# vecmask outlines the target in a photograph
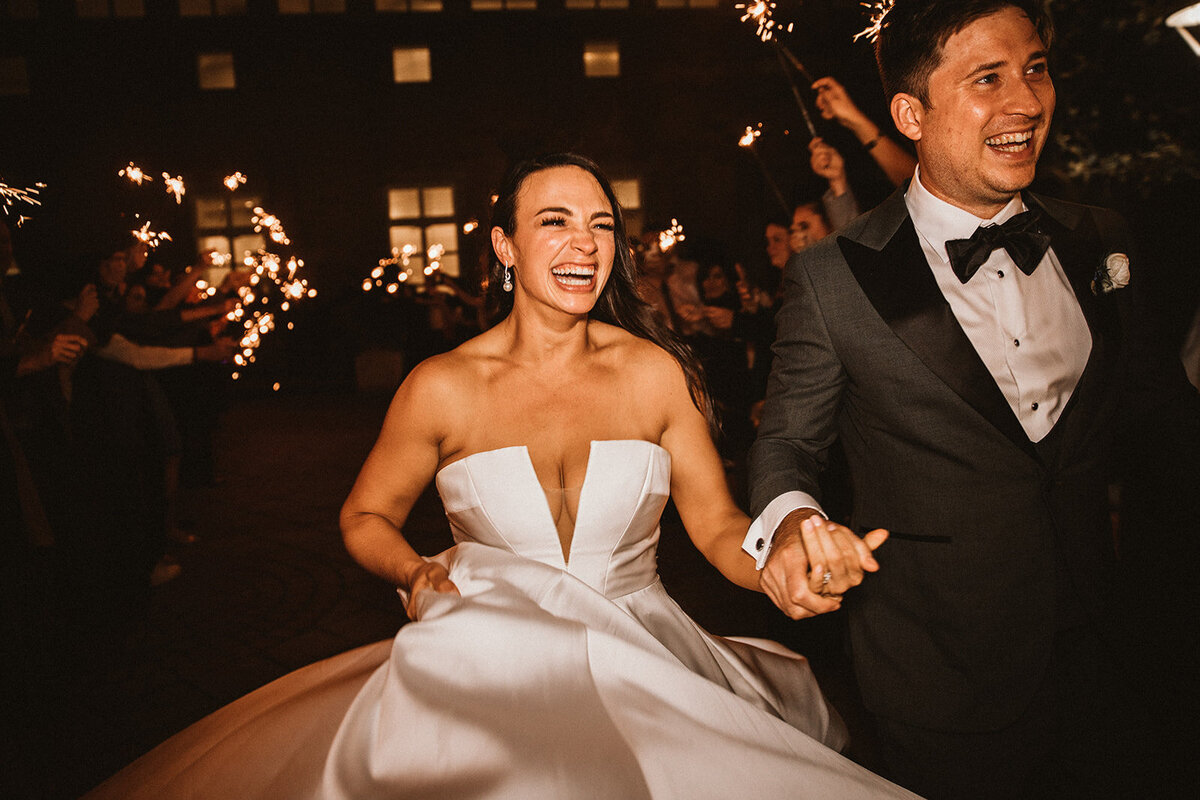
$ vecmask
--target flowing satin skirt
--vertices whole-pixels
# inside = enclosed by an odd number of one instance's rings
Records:
[[[819,692],[805,659],[771,642],[711,637],[684,614],[658,583],[611,600],[563,571],[496,548],[465,542],[442,555],[463,597],[425,593],[418,597],[420,621],[404,626],[392,641],[369,645],[300,669],[224,707],[164,743],[97,788],[91,798],[126,798],[542,798],[726,798],[748,796],[831,799],[914,796],[849,761],[832,749],[844,745],[844,729]]]

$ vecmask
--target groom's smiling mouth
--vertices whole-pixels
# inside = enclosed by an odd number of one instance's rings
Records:
[[[1019,153],[1029,148],[1033,135],[1033,130],[1023,132],[1002,134],[985,139],[985,143],[989,148],[1002,153]]]

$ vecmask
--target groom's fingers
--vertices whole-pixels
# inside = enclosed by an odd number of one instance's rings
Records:
[[[788,517],[780,526],[776,533],[770,556],[760,576],[760,585],[771,600],[784,613],[795,620],[838,609],[840,605],[837,601],[817,595],[807,586],[812,558],[806,547],[800,522],[797,518]]]

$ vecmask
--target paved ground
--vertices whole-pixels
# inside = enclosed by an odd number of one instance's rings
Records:
[[[387,402],[383,396],[347,396],[279,397],[238,403],[226,415],[217,446],[222,485],[189,493],[184,514],[192,520],[200,542],[175,548],[184,570],[179,578],[154,590],[145,609],[130,619],[67,625],[52,614],[47,617],[45,646],[37,653],[36,678],[21,698],[31,719],[3,760],[17,768],[16,796],[74,798],[176,731],[243,694],[298,667],[365,643],[389,637],[407,620],[395,592],[352,562],[341,546],[336,514],[379,428]],[[856,729],[859,716],[838,644],[840,620],[835,618],[797,623],[786,620],[760,596],[726,584],[691,547],[680,527],[667,519],[659,558],[665,583],[684,608],[713,632],[771,637],[809,655],[824,686]],[[432,489],[421,500],[406,531],[419,551],[433,554],[450,543],[446,522]]]

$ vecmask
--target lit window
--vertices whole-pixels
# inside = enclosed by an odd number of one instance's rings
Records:
[[[415,48],[394,48],[393,53],[393,72],[394,82],[402,83],[431,82],[431,69],[430,50],[426,47],[417,47]]]
[[[640,181],[636,179],[620,179],[610,181],[620,207],[626,210],[635,210],[641,208],[641,200]]]
[[[244,14],[246,10],[246,0],[179,0],[180,16],[219,16]]]
[[[388,191],[388,214],[393,224],[389,227],[389,244],[391,248],[402,251],[407,245],[413,252],[408,266],[412,273],[408,280],[419,283],[424,281],[425,256],[431,246],[439,245],[445,250],[439,261],[442,273],[457,277],[460,273],[458,238],[458,228],[454,218],[455,211],[453,188],[448,186],[394,188]]]
[[[201,89],[210,90],[232,89],[236,88],[236,82],[233,57],[233,53],[202,53],[197,56],[198,83]]]
[[[262,198],[227,194],[197,195],[194,199],[196,218],[196,237],[198,253],[203,253],[208,250],[215,250],[222,255],[231,257],[235,263],[241,263],[246,256],[266,248],[266,240],[262,234],[254,232],[252,219],[253,209],[262,204]]]
[[[278,9],[280,14],[340,13],[344,13],[346,9],[346,0],[278,0]]]
[[[620,73],[620,55],[619,44],[615,42],[591,42],[585,44],[583,56],[585,76],[590,77],[618,77]]]
[[[443,6],[442,0],[375,0],[375,10],[382,12],[434,12],[441,11]]]
[[[471,9],[475,11],[506,10],[536,10],[537,4],[537,0],[471,0]]]
[[[0,56],[0,96],[28,95],[30,91],[27,68],[25,58],[20,56]]]
[[[38,7],[37,0],[8,0],[6,6],[0,3],[0,7],[5,7],[7,12],[7,17],[13,19],[36,19],[38,15]]]

